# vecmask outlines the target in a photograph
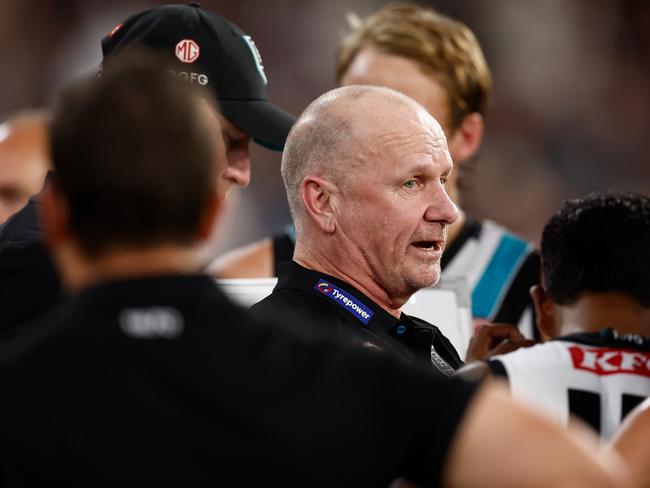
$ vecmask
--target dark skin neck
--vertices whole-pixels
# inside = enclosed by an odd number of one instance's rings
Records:
[[[605,328],[615,328],[620,334],[637,334],[650,337],[650,308],[642,306],[627,295],[612,292],[598,293],[586,292],[581,294],[575,302],[569,305],[556,305],[557,320],[560,325],[558,329],[559,335],[583,332],[596,332]]]

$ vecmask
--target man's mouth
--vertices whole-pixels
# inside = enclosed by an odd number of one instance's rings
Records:
[[[443,241],[435,240],[422,240],[418,241],[412,242],[412,245],[420,249],[427,251],[442,252],[443,246]]]

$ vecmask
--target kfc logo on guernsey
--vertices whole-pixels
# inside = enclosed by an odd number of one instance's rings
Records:
[[[328,297],[363,323],[367,325],[374,314],[375,313],[354,297],[346,292],[337,288],[333,285],[323,279],[319,279],[314,288],[317,291]]]
[[[190,39],[184,39],[177,43],[175,49],[175,55],[181,62],[186,63],[191,63],[195,62],[198,58],[200,54],[200,49],[198,44],[194,41]]]
[[[573,346],[568,348],[575,369],[586,371],[602,376],[616,374],[630,374],[650,377],[650,354],[642,352],[628,350],[600,348],[598,349],[588,349],[576,346]]]

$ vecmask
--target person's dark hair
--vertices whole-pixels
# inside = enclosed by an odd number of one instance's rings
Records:
[[[213,137],[204,117],[200,113],[198,100],[202,92],[166,73],[165,66],[147,52],[140,51],[109,63],[100,78],[87,79],[73,85],[62,94],[55,108],[50,126],[52,160],[56,175],[54,182],[68,203],[71,229],[85,252],[92,257],[111,247],[124,245],[140,247],[161,243],[191,244],[196,237],[205,204],[215,185],[216,172]]]
[[[644,307],[650,307],[650,259],[647,254],[650,247],[650,198],[639,194],[595,193],[585,197],[565,202],[560,211],[553,216],[543,230],[541,246],[543,267],[543,280],[545,289],[553,301],[560,304],[571,304],[584,292],[618,292],[629,296]]]

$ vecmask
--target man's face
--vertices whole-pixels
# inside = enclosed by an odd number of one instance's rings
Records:
[[[360,50],[341,79],[341,85],[370,85],[387,87],[400,92],[412,98],[423,106],[440,124],[449,140],[452,136],[449,123],[450,115],[448,96],[443,86],[430,75],[425,74],[415,62],[406,58],[382,52],[372,46],[368,46]],[[454,171],[447,183],[447,189],[456,202],[458,171]],[[454,150],[455,146],[452,138],[448,148],[453,162],[458,163]]]
[[[39,192],[43,185],[48,166],[46,154],[45,128],[30,128],[12,129],[5,124],[0,126],[0,225],[26,204],[30,196]]]
[[[218,175],[217,186],[219,194],[225,198],[233,185],[245,188],[250,183],[251,175],[251,167],[249,146],[251,138],[219,113],[208,101],[202,101],[203,108],[209,117],[214,121],[213,125],[219,128],[218,143],[216,150],[217,158]]]
[[[336,226],[345,245],[356,248],[355,254],[363,257],[361,266],[367,269],[372,280],[384,289],[393,300],[406,299],[417,290],[437,282],[440,276],[440,261],[446,240],[447,226],[458,218],[458,211],[445,190],[445,184],[452,170],[452,163],[443,133],[439,126],[425,111],[418,109],[388,111],[373,123],[372,131],[358,147],[358,163],[350,166],[350,174],[345,175],[348,182],[342,189],[340,210]]]

